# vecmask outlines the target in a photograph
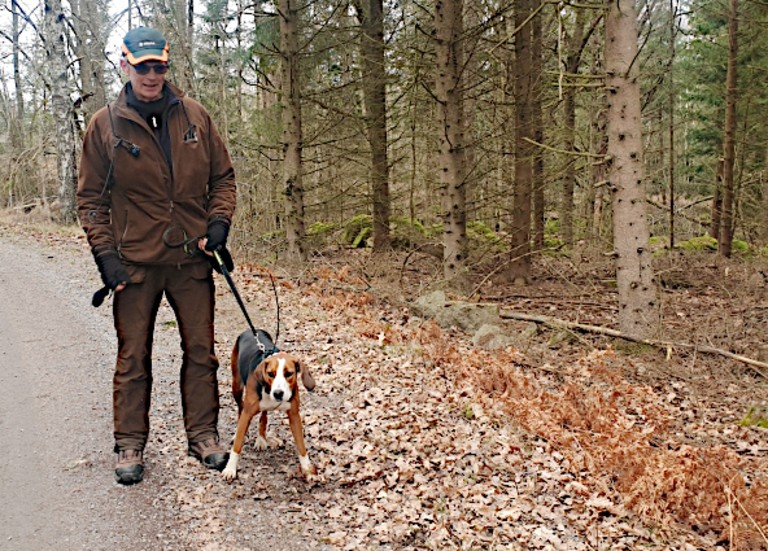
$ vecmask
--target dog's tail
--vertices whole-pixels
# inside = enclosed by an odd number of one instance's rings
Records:
[[[299,368],[301,375],[302,382],[306,389],[310,391],[314,390],[316,383],[311,373],[309,366],[305,363],[301,361]]]

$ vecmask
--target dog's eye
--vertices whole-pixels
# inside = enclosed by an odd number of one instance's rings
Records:
[[[285,373],[285,378],[289,378],[293,376],[294,374],[294,372],[289,370],[286,370]]]

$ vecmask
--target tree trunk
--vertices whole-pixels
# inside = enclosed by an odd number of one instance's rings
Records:
[[[565,87],[563,103],[564,129],[564,148],[566,152],[561,207],[561,232],[564,244],[569,247],[574,243],[574,196],[576,180],[575,146],[576,126],[576,98],[575,75],[578,73],[583,45],[584,30],[586,13],[583,8],[576,8],[576,17],[572,34],[568,42],[568,54],[566,62],[566,79],[572,79],[572,84]]]
[[[94,113],[107,103],[107,95],[105,86],[104,63],[105,38],[102,33],[108,32],[108,16],[105,5],[101,1],[87,0],[71,0],[72,12],[79,14],[74,23],[77,34],[77,52],[80,65],[80,76],[82,87],[82,109],[86,125]]]
[[[172,78],[175,83],[190,96],[195,97],[198,85],[194,76],[193,42],[194,38],[194,0],[168,0],[166,8],[159,10],[165,15],[160,27],[170,41],[172,62],[171,70],[173,74]],[[206,18],[215,29],[222,8],[220,3],[210,3]]]
[[[738,43],[737,39],[738,23],[738,0],[730,0],[729,6],[728,27],[729,42],[725,97],[726,108],[725,119],[723,149],[723,176],[721,218],[720,231],[718,241],[718,253],[724,257],[730,257],[733,237],[734,187],[735,146],[736,130],[737,67]]]
[[[195,82],[196,82],[194,71],[195,64],[193,51],[195,35],[194,30],[194,17],[195,13],[194,4],[194,0],[187,0],[186,7],[186,19],[182,27],[185,31],[184,38],[182,46],[184,49],[185,64],[183,70],[185,90],[189,90],[189,93],[194,93]]]
[[[463,99],[461,73],[463,66],[462,34],[463,30],[463,0],[435,0],[436,76],[435,93],[437,100],[440,182],[443,208],[444,276],[450,284],[460,289],[466,284],[466,260],[467,248],[466,225],[466,204]]]
[[[515,67],[513,51],[514,18],[510,16],[503,16],[498,23],[496,33],[507,38],[502,47],[498,48],[498,56],[503,68],[499,75],[499,79],[494,96],[494,113],[493,124],[501,128],[495,155],[496,160],[494,170],[495,174],[493,192],[498,197],[510,198],[495,205],[495,214],[498,228],[503,229],[505,233],[510,233],[514,223],[513,207],[512,203],[514,192],[513,169],[514,134],[512,129],[514,113],[512,106],[514,105],[514,83]]]
[[[714,187],[711,208],[711,215],[710,236],[714,239],[719,241],[722,215],[722,195],[723,183],[724,161],[721,157],[718,161],[715,177]]]
[[[514,85],[516,123],[515,128],[515,145],[513,211],[513,224],[511,232],[511,260],[507,274],[509,279],[517,284],[528,284],[531,273],[531,217],[532,211],[533,147],[529,140],[534,139],[531,121],[531,46],[532,26],[528,20],[531,10],[531,0],[520,0],[515,7],[515,68],[516,66]]]
[[[383,0],[358,0],[356,4],[358,19],[362,27],[360,47],[362,62],[363,87],[365,110],[365,119],[371,158],[371,170],[370,174],[373,204],[373,252],[387,251],[391,247],[389,230],[390,208],[388,154],[385,59],[383,19]]]
[[[76,140],[71,99],[72,87],[68,76],[67,35],[67,19],[60,0],[47,0],[44,7],[45,13],[44,23],[45,27],[47,72],[51,88],[51,113],[56,125],[56,141],[57,173],[59,185],[60,219],[65,224],[73,223],[76,219],[75,204],[76,180],[75,176]]]
[[[278,0],[278,11],[280,15],[281,90],[281,109],[283,129],[283,191],[285,195],[285,226],[289,261],[306,261],[305,239],[302,153],[303,143],[299,79],[300,74],[298,48],[298,9],[295,0]]]
[[[531,118],[535,141],[540,144],[544,144],[544,128],[542,112],[543,91],[542,80],[542,19],[540,11],[532,20],[532,42],[531,53],[532,61],[531,66],[532,70],[531,79],[532,86],[531,97]],[[544,169],[544,157],[542,149],[537,146],[534,152],[533,165],[533,192],[532,196],[533,208],[533,244],[536,250],[542,250],[544,246],[544,231],[545,201],[544,188],[545,184]],[[533,9],[538,10],[542,0],[533,0]]]
[[[762,194],[762,213],[768,213],[768,147],[766,147],[764,154],[764,168],[762,172],[762,184],[761,188]],[[768,218],[765,216],[761,216],[759,225],[761,241],[763,245],[768,244]]]
[[[669,136],[669,246],[672,250],[675,246],[675,196],[676,192],[675,171],[676,156],[675,151],[675,108],[676,102],[673,70],[676,60],[676,52],[677,16],[675,0],[670,0],[670,57],[671,59],[669,73],[669,124],[668,128]]]
[[[492,224],[493,215],[488,216],[486,210],[483,206],[487,204],[486,186],[484,186],[482,178],[478,178],[477,144],[479,140],[477,118],[482,111],[478,104],[477,95],[462,93],[462,118],[465,131],[464,147],[465,201],[468,210],[472,210],[474,220],[481,223]],[[464,63],[460,70],[462,75],[461,84],[463,90],[474,90],[482,86],[483,78],[481,74],[482,58],[476,54],[479,38],[475,33],[465,32],[462,41],[462,48]],[[477,3],[464,4],[462,22],[462,29],[474,29],[483,24],[482,19],[483,15],[481,5]]]
[[[607,179],[606,175],[608,167],[606,161],[593,164],[592,175],[593,186],[589,193],[589,203],[591,207],[590,231],[591,241],[596,243],[603,234],[604,208],[606,189],[604,183]],[[606,112],[605,108],[600,108],[593,118],[592,125],[593,142],[592,147],[595,153],[603,158],[607,157],[608,147]]]
[[[638,81],[637,56],[638,47],[637,18],[633,0],[619,0],[610,3],[607,15],[605,57],[607,77],[608,117],[608,152],[611,162],[609,177],[613,203],[614,249],[619,300],[619,327],[621,332],[639,338],[652,338],[659,330],[659,310],[649,248],[649,232],[646,217],[646,200],[644,177],[640,86]]]
[[[19,24],[19,9],[15,2],[11,2],[12,20],[12,62],[14,79],[15,99],[15,113],[11,120],[10,134],[12,147],[14,156],[23,149],[24,145],[23,119],[24,117],[24,99],[19,56],[20,52],[19,35],[20,37]]]

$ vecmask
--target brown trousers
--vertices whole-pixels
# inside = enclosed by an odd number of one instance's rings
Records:
[[[114,322],[118,340],[118,352],[113,384],[114,427],[115,449],[143,449],[149,435],[149,415],[152,384],[152,351],[155,320],[164,294],[175,314],[179,329],[183,354],[180,375],[181,400],[187,438],[190,443],[217,436],[219,401],[217,374],[219,363],[214,351],[214,306],[215,296],[212,272],[207,262],[181,266],[155,266],[127,267],[133,282],[114,296],[113,305]]]

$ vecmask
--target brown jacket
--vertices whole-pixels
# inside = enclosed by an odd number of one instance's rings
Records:
[[[113,248],[127,264],[170,265],[201,261],[198,257],[186,253],[182,247],[171,248],[167,244],[206,235],[208,221],[221,218],[231,223],[236,201],[235,175],[230,157],[223,141],[205,108],[173,85],[165,83],[174,96],[166,114],[171,146],[172,172],[164,155],[160,142],[141,116],[127,104],[126,87],[110,108],[104,107],[94,115],[85,134],[78,181],[77,200],[79,218],[91,247],[96,254]]]

